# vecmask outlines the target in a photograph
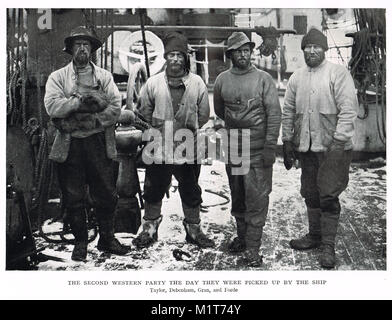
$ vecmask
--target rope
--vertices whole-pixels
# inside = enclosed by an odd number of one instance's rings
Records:
[[[344,64],[345,62],[345,61],[341,53],[340,48],[341,47],[337,46],[336,41],[335,41],[331,31],[330,30],[329,26],[328,28],[327,26],[327,31],[329,31],[329,33],[332,39],[335,46],[334,48],[336,48],[339,58],[341,59]]]
[[[17,66],[11,78],[10,87],[10,97],[12,106],[11,109],[11,125],[12,125],[16,124],[17,120],[17,111],[18,113],[17,107],[18,109],[16,102],[16,85],[19,72],[19,70]]]
[[[221,203],[209,205],[203,206],[201,207],[205,208],[213,207],[217,206],[224,205],[230,202],[230,198],[221,191],[219,192],[214,191],[209,189],[205,189],[204,191],[209,193],[214,194],[225,199],[225,201]]]
[[[10,125],[14,125],[21,124],[24,128],[27,122],[26,115],[26,71],[26,52],[24,46],[18,57],[14,57],[13,48],[8,49],[7,68],[10,68],[10,64],[15,65],[15,71],[11,74],[7,84],[7,116],[9,117],[9,121]],[[18,92],[20,96],[17,95]]]
[[[39,74],[36,80],[37,82],[36,88],[37,86],[37,103],[38,113],[39,123],[42,128],[43,126],[43,118],[41,104],[41,92],[40,79]]]
[[[12,119],[12,114],[14,110],[13,86],[14,78],[16,75],[15,71],[11,76],[8,87],[8,95],[9,107],[7,111],[7,115],[10,115]],[[12,120],[11,123],[12,125]]]
[[[142,120],[136,116],[136,118],[134,122],[133,124],[132,122],[132,126],[133,126],[137,129],[143,131],[144,131],[150,128],[150,125],[146,122]]]
[[[352,58],[349,64],[352,76],[355,80],[358,91],[359,98],[364,104],[365,113],[364,116],[357,116],[361,119],[365,119],[368,115],[368,110],[367,92],[370,86],[374,84],[375,90],[375,103],[382,109],[376,111],[376,120],[378,135],[383,144],[386,145],[385,118],[385,74],[386,70],[385,57],[385,9],[372,9],[354,9],[354,14],[359,31],[354,34],[354,41],[352,49]]]
[[[22,79],[21,93],[22,121],[23,128],[25,126],[26,126],[27,121],[26,116],[26,54],[24,46],[23,45],[22,51],[21,70],[21,81]]]
[[[47,161],[48,161],[47,154],[48,147],[47,140],[47,134],[46,129],[42,128],[41,133],[41,138],[37,158],[36,165],[34,171],[34,179],[36,188],[34,198],[35,200],[32,206],[32,209],[39,209],[40,207],[42,192],[44,185],[43,183],[46,177]]]

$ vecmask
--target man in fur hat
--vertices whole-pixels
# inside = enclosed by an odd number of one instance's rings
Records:
[[[214,242],[205,235],[201,229],[200,220],[201,189],[198,183],[201,166],[197,164],[196,153],[185,162],[177,157],[174,148],[178,147],[180,142],[173,140],[173,136],[181,129],[186,129],[194,138],[192,143],[196,141],[197,131],[208,121],[210,111],[207,87],[200,77],[189,72],[189,61],[187,39],[181,33],[173,32],[164,37],[166,69],[162,72],[148,79],[141,92],[141,98],[139,111],[153,129],[160,132],[161,140],[157,139],[163,148],[151,154],[143,154],[152,163],[147,166],[144,187],[145,211],[143,219],[142,230],[134,241],[136,247],[143,248],[152,245],[158,238],[158,228],[162,219],[161,210],[162,200],[171,183],[173,174],[178,181],[179,192],[181,199],[184,216],[183,224],[186,232],[186,241],[202,248],[214,246]],[[149,149],[153,142],[147,144],[145,150]]]
[[[58,176],[61,189],[63,202],[75,241],[71,259],[78,261],[85,261],[87,256],[88,234],[86,222],[86,199],[87,187],[95,208],[99,229],[98,250],[123,255],[128,251],[114,236],[114,215],[117,199],[113,168],[113,160],[116,156],[116,152],[114,136],[114,126],[120,116],[121,108],[121,97],[110,73],[90,62],[91,54],[99,48],[102,44],[92,31],[83,27],[76,27],[64,41],[65,45],[64,51],[72,56],[72,61],[66,66],[52,73],[47,80],[44,102],[47,112],[56,126],[57,130],[53,146],[50,155],[50,159],[58,163]]]
[[[228,39],[228,48],[225,55],[232,60],[232,67],[217,77],[214,88],[214,106],[216,115],[225,121],[226,129],[235,129],[242,130],[247,128],[250,132],[250,154],[248,154],[250,165],[249,171],[242,174],[234,174],[234,166],[230,158],[226,166],[231,192],[232,205],[231,212],[236,221],[237,235],[229,245],[229,251],[235,253],[243,253],[243,258],[248,265],[256,267],[262,264],[262,258],[259,254],[263,230],[268,212],[269,196],[272,189],[272,173],[275,160],[275,150],[280,128],[281,116],[281,110],[275,83],[269,74],[254,67],[251,63],[251,57],[252,51],[255,46],[243,32],[234,32]]]
[[[338,196],[346,189],[349,178],[349,170],[353,145],[351,139],[354,134],[354,125],[358,110],[358,103],[353,80],[348,70],[342,66],[328,62],[325,58],[325,53],[328,49],[327,37],[319,30],[313,28],[302,38],[301,49],[303,50],[306,66],[294,72],[288,83],[284,103],[282,121],[282,138],[284,145],[284,164],[288,170],[292,167],[295,157],[299,158],[302,172],[301,179],[301,194],[305,200],[309,225],[309,232],[304,236],[290,241],[290,246],[296,250],[304,250],[321,247],[320,263],[322,267],[331,268],[335,267],[335,241],[341,209]]]

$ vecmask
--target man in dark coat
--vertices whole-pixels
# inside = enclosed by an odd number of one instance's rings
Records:
[[[235,217],[237,229],[237,237],[230,243],[229,250],[233,252],[242,252],[246,262],[251,266],[260,266],[262,262],[259,252],[263,229],[267,216],[269,200],[269,195],[272,189],[272,167],[275,160],[275,150],[280,128],[281,116],[281,110],[275,83],[269,74],[254,67],[251,63],[251,54],[255,44],[242,32],[234,32],[228,39],[228,48],[226,53],[232,62],[232,68],[220,74],[217,79],[214,88],[214,106],[216,115],[225,121],[226,129],[237,129],[241,131],[240,136],[249,130],[249,154],[247,154],[249,165],[249,171],[237,174],[231,160],[232,151],[230,149],[228,163],[226,167],[231,191],[232,205],[231,213]],[[242,159],[246,156],[243,152]]]

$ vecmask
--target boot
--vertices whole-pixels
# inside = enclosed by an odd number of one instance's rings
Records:
[[[243,254],[243,259],[246,264],[251,267],[258,267],[262,265],[262,256],[259,255],[259,249],[261,245],[261,242],[263,230],[263,226],[256,226],[251,224],[247,224],[246,232],[245,237],[246,245],[246,249]]]
[[[236,221],[237,229],[237,237],[234,238],[230,243],[228,247],[230,253],[238,253],[243,252],[246,248],[246,244],[245,237],[247,226],[244,218],[235,217]]]
[[[129,252],[129,248],[128,247],[121,244],[114,236],[111,238],[103,238],[100,234],[100,237],[98,241],[97,248],[100,251],[106,252],[111,254],[120,255],[124,255],[128,253]]]
[[[86,260],[87,254],[87,250],[88,242],[86,241],[78,241],[80,242],[75,242],[74,249],[73,248],[71,259],[75,261],[81,261],[85,262]]]
[[[130,251],[128,247],[123,245],[115,238],[114,233],[114,219],[113,215],[106,212],[106,214],[100,214],[97,209],[97,215],[99,226],[99,238],[97,246],[97,250],[117,255],[124,255]]]
[[[71,259],[75,261],[86,261],[87,254],[88,236],[86,217],[85,209],[79,209],[68,212],[69,216],[68,216],[71,228],[72,233],[75,239],[74,242],[74,250],[73,248]]]
[[[152,220],[146,220],[142,219],[142,232],[140,232],[138,236],[133,240],[133,244],[139,249],[148,247],[158,240],[158,229],[160,224],[162,220],[162,216],[159,216],[159,218]]]
[[[243,254],[242,257],[247,266],[252,267],[258,267],[262,266],[262,260],[263,256],[259,255],[259,248],[255,248],[251,247],[246,249]]]
[[[307,211],[309,226],[309,233],[304,236],[300,238],[291,240],[290,243],[291,248],[298,250],[305,250],[319,247],[321,244],[321,229],[320,218],[321,210],[318,208],[313,208],[307,207]]]
[[[194,244],[201,248],[205,248],[212,247],[215,245],[214,241],[208,238],[207,237],[202,231],[200,227],[200,223],[198,224],[190,224],[184,221],[183,220],[183,224],[185,228],[186,234],[186,242]]]
[[[320,257],[320,263],[321,267],[328,269],[331,269],[335,267],[336,262],[334,246],[330,245],[324,245],[323,243],[322,248],[322,249]]]
[[[336,263],[335,252],[335,241],[339,220],[339,209],[338,213],[334,212],[321,212],[321,220],[322,248],[320,258],[320,263],[321,267],[329,269],[334,268]]]

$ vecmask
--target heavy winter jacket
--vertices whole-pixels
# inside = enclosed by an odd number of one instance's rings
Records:
[[[357,117],[358,109],[358,103],[353,79],[347,69],[342,66],[324,60],[318,67],[312,68],[307,66],[298,70],[290,77],[285,95],[282,120],[282,141],[292,141],[299,152],[307,152],[309,149],[314,152],[325,152],[335,139],[341,142],[345,142],[344,146],[345,150],[350,150],[353,146],[351,138],[354,136],[354,124]]]
[[[50,75],[46,84],[46,88],[44,102],[47,113],[52,118],[67,118],[74,109],[74,104],[77,103],[76,98],[72,96],[76,88],[76,73],[72,62],[66,66],[55,71]],[[114,126],[120,116],[121,110],[121,96],[116,85],[113,80],[111,73],[97,66],[90,62],[93,68],[94,83],[100,83],[102,89],[110,102],[104,111],[94,114],[99,123],[104,129],[105,133],[106,149],[107,156],[112,159],[116,159],[116,151],[114,131]],[[52,160],[60,163],[65,161],[68,155],[71,139],[71,133],[63,132],[57,130],[52,148],[49,157]]]
[[[262,166],[263,152],[264,148],[275,149],[279,134],[281,119],[281,110],[276,86],[271,76],[267,73],[252,66],[247,70],[243,71],[233,68],[222,73],[217,77],[214,88],[214,108],[216,115],[225,121],[225,125],[227,129],[250,129],[250,165],[257,167]]]
[[[160,133],[160,138],[155,137],[154,141],[148,143],[145,149],[147,151],[153,150],[154,146],[163,146],[160,150],[156,149],[153,153],[146,153],[142,156],[148,156],[150,162],[159,163],[183,164],[185,159],[187,163],[191,163],[195,162],[197,155],[197,136],[198,130],[208,121],[210,112],[207,87],[201,78],[197,74],[189,73],[181,79],[185,87],[185,91],[181,99],[178,111],[174,114],[172,103],[172,99],[167,79],[166,72],[161,72],[147,80],[141,91],[140,97],[141,97],[139,112],[154,129]],[[190,136],[187,142],[193,142],[193,152],[191,154],[187,153],[186,157],[179,156],[175,151],[181,143],[173,140],[178,129],[186,129]],[[187,148],[190,146],[184,143],[183,146]],[[147,134],[152,132],[151,129]]]

